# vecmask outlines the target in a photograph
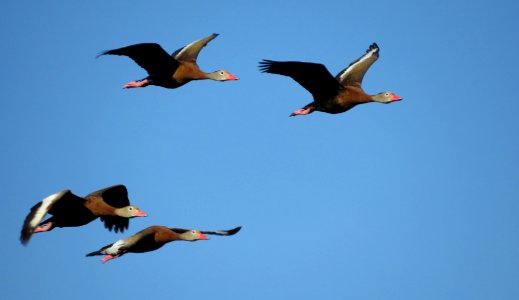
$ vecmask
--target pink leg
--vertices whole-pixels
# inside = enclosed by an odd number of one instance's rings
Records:
[[[119,255],[107,255],[105,256],[104,256],[102,260],[101,259],[102,263],[104,263],[108,262],[108,261],[119,257]]]
[[[290,114],[291,118],[293,116],[302,115],[306,115],[312,113],[314,109],[311,107],[307,107],[309,108],[302,108],[295,111]]]
[[[43,232],[48,231],[53,228],[53,224],[52,222],[48,222],[35,228],[33,232],[35,233],[39,232]]]
[[[149,85],[149,80],[147,79],[142,79],[144,80],[137,81],[133,81],[128,83],[124,86],[122,87],[126,89],[129,88],[145,87],[145,86]]]

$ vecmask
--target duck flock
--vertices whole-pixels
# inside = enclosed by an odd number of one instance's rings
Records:
[[[342,113],[359,104],[377,102],[386,104],[402,100],[402,98],[388,91],[372,95],[365,93],[361,86],[363,78],[368,69],[379,57],[379,46],[374,42],[361,57],[351,63],[334,77],[323,64],[306,62],[262,60],[259,64],[260,72],[289,76],[312,94],[313,101],[303,107],[292,112],[290,116],[306,115],[316,111],[333,114]],[[86,225],[99,217],[108,231],[123,232],[129,227],[129,219],[137,217],[148,217],[139,207],[130,204],[127,188],[123,185],[114,185],[91,193],[84,197],[77,196],[67,189],[49,196],[33,206],[23,222],[20,239],[23,245],[27,245],[34,233],[48,232],[58,227],[74,227]],[[225,70],[220,70],[209,73],[202,71],[197,64],[197,57],[203,47],[219,35],[214,34],[193,42],[177,50],[170,55],[157,43],[142,43],[102,52],[98,57],[104,55],[117,55],[129,57],[147,72],[148,76],[143,79],[129,82],[122,88],[137,88],[152,85],[173,89],[181,86],[193,80],[209,79],[218,81],[239,80],[236,76]],[[141,253],[157,250],[167,243],[178,240],[193,241],[208,239],[206,235],[230,236],[240,231],[241,226],[228,230],[207,230],[172,228],[165,226],[151,226],[129,236],[85,255],[90,256],[103,255],[102,263],[129,253]],[[45,219],[46,214],[51,216]]]

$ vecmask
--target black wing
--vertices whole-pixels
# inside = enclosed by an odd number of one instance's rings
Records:
[[[101,216],[100,219],[104,224],[104,226],[107,230],[112,231],[113,229],[116,233],[120,232],[123,232],[128,229],[130,220],[127,218],[116,216]]]
[[[241,230],[241,226],[239,226],[235,228],[230,230],[226,230],[210,231],[199,231],[204,234],[217,235],[229,236],[235,234]]]
[[[26,245],[29,241],[35,228],[40,225],[44,217],[48,214],[59,216],[63,219],[72,212],[78,212],[81,214],[81,210],[87,210],[84,206],[84,199],[75,195],[69,190],[64,190],[47,197],[32,207],[29,213],[25,218],[20,237],[22,244]]]
[[[123,185],[115,185],[89,194],[86,198],[93,197],[97,197],[102,198],[102,200],[112,207],[119,208],[124,207],[130,205],[127,188]],[[115,216],[101,216],[100,219],[104,223],[104,227],[110,231],[114,230],[116,232],[124,232],[124,230],[128,229],[129,223],[129,219],[127,218]]]
[[[164,50],[159,44],[153,43],[143,43],[106,51],[105,51],[98,55],[98,57],[102,55],[117,55],[128,56],[149,73],[149,75],[166,75],[173,74],[178,67],[179,63]]]
[[[240,231],[241,230],[241,226],[240,226],[230,230],[205,231],[200,230],[200,232],[204,234],[217,235],[225,236],[228,235],[233,235]],[[168,228],[171,230],[179,234],[192,230],[192,229],[172,228]]]
[[[289,76],[310,92],[316,101],[321,99],[325,100],[336,95],[341,88],[340,84],[325,67],[324,65],[315,63],[301,62],[292,61],[280,62],[269,60],[264,60],[260,62],[259,68],[262,72]]]
[[[124,207],[130,205],[130,201],[129,201],[127,188],[123,185],[115,185],[93,192],[86,196],[86,198],[94,197],[98,197],[100,198],[109,205],[113,207],[119,208]]]

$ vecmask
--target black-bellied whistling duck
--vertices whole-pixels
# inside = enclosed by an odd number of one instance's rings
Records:
[[[314,101],[304,107],[293,112],[290,116],[303,115],[309,114],[314,111],[318,111],[335,114],[344,112],[359,104],[371,102],[389,103],[403,99],[391,92],[384,92],[373,95],[366,94],[361,87],[362,80],[366,72],[373,63],[378,59],[379,53],[379,48],[377,44],[373,43],[366,52],[366,53],[343,70],[334,78],[324,65],[315,63],[301,62],[292,61],[282,62],[267,60],[260,61],[260,70],[263,72],[288,76],[292,78],[312,94]]]
[[[57,227],[75,227],[85,225],[99,217],[109,231],[113,229],[117,232],[122,232],[129,227],[129,218],[138,217],[144,217],[148,215],[135,206],[129,204],[127,188],[123,185],[115,185],[92,193],[83,198],[75,195],[69,190],[62,191],[49,196],[32,207],[30,212],[25,219],[22,229],[20,240],[25,245],[28,243],[33,233],[49,231]],[[42,222],[41,222],[47,213],[53,216]]]
[[[184,47],[179,49],[170,55],[158,44],[154,43],[143,43],[103,52],[97,56],[110,54],[128,56],[144,69],[148,72],[149,76],[141,80],[133,81],[127,84],[122,88],[131,88],[144,87],[148,85],[154,85],[169,88],[177,88],[187,83],[192,80],[210,79],[218,81],[237,80],[238,78],[224,70],[220,70],[209,73],[202,72],[196,62],[200,50],[209,42],[218,36],[218,34],[212,34],[212,35],[194,42]]]
[[[203,234],[214,235],[233,235],[240,231],[241,226],[230,230],[208,231],[203,231],[191,229],[170,228],[163,226],[151,226],[127,238],[119,240],[112,244],[106,246],[97,251],[92,252],[86,255],[87,256],[105,255],[102,261],[103,263],[121,256],[127,253],[140,253],[152,251],[159,249],[167,243],[178,240],[189,241],[205,240],[209,238]]]

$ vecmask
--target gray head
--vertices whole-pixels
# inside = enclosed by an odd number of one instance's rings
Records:
[[[374,102],[386,103],[390,103],[401,100],[404,99],[391,92],[383,92],[372,96],[373,97],[371,97]]]
[[[142,211],[137,207],[132,205],[131,205],[116,209],[115,212],[117,216],[128,218],[139,217],[145,217],[148,215]]]
[[[217,71],[210,73],[207,74],[208,78],[219,81],[236,80],[239,78],[224,70],[220,70],[218,71]]]
[[[208,239],[208,237],[204,235],[198,230],[189,230],[185,232],[180,234],[180,239],[187,241],[206,240]]]

